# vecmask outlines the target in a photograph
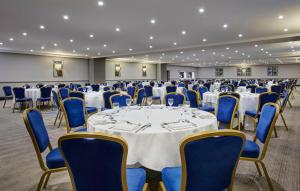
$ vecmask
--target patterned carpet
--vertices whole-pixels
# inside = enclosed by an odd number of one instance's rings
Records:
[[[32,143],[26,130],[22,118],[22,114],[17,112],[12,114],[12,108],[2,108],[3,102],[0,102],[1,107],[0,112],[0,191],[22,191],[35,190],[40,177],[42,173],[40,169]],[[300,92],[295,92],[296,99],[291,100],[293,107],[291,108],[287,107],[285,112],[286,120],[290,131],[286,131],[280,118],[277,123],[277,127],[279,138],[272,137],[265,160],[264,160],[276,191],[300,191]],[[260,177],[253,163],[241,161],[238,166],[237,175],[235,179],[233,189],[239,191],[254,191],[269,190],[266,180],[264,176]],[[56,111],[43,111],[43,115],[51,141],[52,145],[56,146],[58,138],[67,131],[63,128],[56,129],[53,124]],[[46,190],[72,190],[71,184],[67,172],[57,173],[51,175],[48,186]],[[252,134],[251,131],[246,131],[247,136],[250,138]]]

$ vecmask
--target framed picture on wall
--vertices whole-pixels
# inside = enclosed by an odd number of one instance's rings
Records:
[[[267,76],[278,76],[278,66],[268,66],[267,69]]]
[[[53,77],[63,77],[63,61],[54,60],[53,63]]]
[[[184,72],[179,72],[179,78],[184,78]]]
[[[142,76],[145,77],[147,76],[147,67],[148,66],[144,65],[142,67]]]
[[[121,77],[121,66],[118,64],[116,64],[115,67],[115,77]]]
[[[243,67],[241,68],[237,68],[237,76],[251,76],[252,75],[252,71],[250,67]]]
[[[215,68],[215,76],[219,77],[223,76],[223,68]]]

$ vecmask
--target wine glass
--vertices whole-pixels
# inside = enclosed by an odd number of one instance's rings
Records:
[[[113,108],[115,109],[119,109],[119,103],[117,102],[113,102]]]
[[[169,98],[168,101],[169,106],[173,106],[174,100],[173,98]]]
[[[147,105],[150,106],[152,105],[152,97],[147,97]]]
[[[127,106],[130,106],[131,104],[131,99],[130,98],[126,98],[125,101]]]

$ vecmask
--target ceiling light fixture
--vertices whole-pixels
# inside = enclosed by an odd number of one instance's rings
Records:
[[[119,29],[118,27],[114,29],[118,32],[120,32],[120,28]]]
[[[63,19],[65,20],[69,20],[69,16],[67,15],[63,15]]]
[[[254,47],[258,47],[257,43],[256,45],[255,43]]]
[[[53,46],[57,47],[58,46],[57,43],[54,43]]]
[[[94,38],[94,34],[90,34],[89,36],[90,38]]]
[[[205,42],[208,40],[205,38],[203,38],[202,41]]]
[[[89,51],[91,49],[89,47],[85,49]]]
[[[205,9],[201,7],[201,8],[198,9],[199,14],[200,13],[204,13],[205,11]]]
[[[279,15],[278,18],[279,19],[281,20],[285,18],[284,17],[283,15]]]
[[[286,28],[282,31],[287,32],[288,32],[288,29]]]
[[[98,1],[98,6],[103,7],[104,6],[104,2],[102,1]]]
[[[154,47],[151,45],[148,47],[151,49]]]
[[[186,31],[184,30],[182,31],[181,32],[182,35],[186,35]]]
[[[104,44],[103,47],[107,47],[107,44]]]
[[[40,25],[40,27],[39,28],[43,30],[44,28],[45,30],[45,26],[44,25]]]
[[[177,44],[177,42],[173,42],[173,45],[176,46]]]
[[[155,38],[152,36],[150,36],[149,39],[152,40]]]
[[[71,44],[72,43],[75,41],[72,39],[69,40]]]
[[[27,33],[25,32],[22,33],[23,36],[27,36]]]
[[[150,22],[151,24],[155,24],[156,22],[156,20],[155,19],[151,19]]]
[[[117,52],[113,50],[112,53],[115,54]]]
[[[31,49],[30,48],[30,52],[33,52],[35,50]]]
[[[4,43],[2,42],[0,42],[1,47]]]
[[[9,41],[14,41],[14,38],[9,38]]]
[[[243,37],[243,34],[238,34],[238,37],[241,38]]]
[[[228,24],[223,24],[223,28],[228,28]]]
[[[129,48],[129,51],[133,51],[133,49],[131,48]]]

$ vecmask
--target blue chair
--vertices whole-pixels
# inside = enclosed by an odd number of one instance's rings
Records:
[[[106,86],[102,89],[105,91],[109,91],[110,89],[110,87]]]
[[[166,90],[167,94],[170,93],[176,93],[177,87],[178,86],[173,85],[171,86],[166,86]]]
[[[132,86],[131,86],[127,88],[127,92],[129,96],[130,95],[132,99],[134,99],[136,91],[136,87]]]
[[[143,85],[142,84],[138,84],[137,87],[139,89],[143,89]]]
[[[119,83],[117,83],[113,84],[114,91],[115,89],[116,91],[119,87],[120,89],[120,87]]]
[[[199,87],[199,84],[195,84],[192,86],[192,90],[197,91],[198,91]]]
[[[65,88],[61,88],[58,90],[59,100],[61,101],[69,97],[69,92],[70,90],[69,89],[64,87]]]
[[[173,105],[171,106],[176,107],[178,107],[179,104],[183,105],[185,101],[185,97],[184,95],[180,93],[176,93],[172,92],[173,93],[169,93],[165,95],[165,102],[166,106],[169,106],[168,100],[171,98],[173,98],[174,102],[173,100]]]
[[[282,120],[287,131],[288,129],[285,118],[284,119],[283,113],[285,109],[289,99],[291,93],[292,92],[287,90],[285,91],[284,91],[283,95],[283,99],[282,99],[280,107],[280,113],[279,111]],[[276,128],[274,126],[274,132],[276,132]]]
[[[261,170],[260,169],[259,164],[261,164],[263,170],[267,180],[270,190],[274,190],[272,184],[271,180],[269,176],[263,160],[267,151],[267,147],[269,143],[271,136],[273,130],[275,126],[280,110],[278,105],[273,103],[266,103],[263,107],[261,111],[261,113],[253,141],[249,140],[246,140],[240,160],[250,161],[254,162],[258,171],[259,175],[262,176]],[[259,141],[261,146],[257,145],[257,141]]]
[[[161,103],[161,99],[160,96],[153,96],[153,87],[151,86],[146,85],[145,87],[144,85],[145,93],[145,97],[148,98],[148,97],[152,97],[153,100],[159,100]]]
[[[237,112],[239,101],[239,99],[234,96],[230,95],[222,95],[220,96],[219,96],[217,104],[216,115],[219,125],[219,129],[223,129],[227,128],[232,129],[233,127],[233,123],[235,115]]]
[[[4,109],[7,101],[8,100],[13,99],[13,96],[11,86],[5,86],[3,87],[2,87],[4,94],[4,102],[3,107]]]
[[[185,87],[185,84],[184,83],[180,83],[179,82],[178,87]]]
[[[199,108],[199,95],[196,91],[192,90],[188,90],[187,93],[187,97],[190,102],[190,107],[193,108]]]
[[[250,89],[251,91],[251,93],[256,93],[256,91],[257,85],[249,85],[245,87],[247,88],[245,89]]]
[[[171,191],[197,191],[201,190],[208,191],[213,191],[232,190],[232,187],[236,169],[244,144],[246,138],[244,134],[238,131],[230,130],[221,130],[217,131],[208,131],[189,136],[183,139],[180,144],[180,152],[182,167],[167,167],[162,170],[162,183],[160,183],[162,190]]]
[[[204,93],[209,91],[209,89],[205,86],[201,86],[200,88],[199,86],[198,92],[199,90],[201,100],[203,100],[203,95]]]
[[[52,88],[50,87],[43,87],[41,88],[40,89],[41,94],[40,98],[37,98],[36,104],[37,108],[38,106],[40,110],[41,108],[41,104],[45,104],[43,103],[48,102],[48,105],[51,104],[51,94]]]
[[[22,105],[23,104],[25,104],[27,109],[31,103],[32,108],[33,106],[33,102],[31,98],[26,98],[25,95],[25,89],[21,87],[16,87],[14,88],[13,89],[14,97],[15,101],[13,107],[13,112],[14,112],[16,108],[16,104],[18,103],[20,104],[19,108],[21,113]]]
[[[62,112],[64,115],[64,116],[66,123],[67,133],[69,133],[73,130],[72,129],[76,128],[75,132],[85,132],[86,130],[86,114],[84,100],[80,98],[70,97],[68,98],[67,98],[60,103],[61,104]]]
[[[79,88],[78,86],[77,91],[81,92],[85,92],[86,90],[86,88],[80,87]]]
[[[80,191],[128,191],[141,191],[147,189],[146,178],[146,173],[144,169],[138,168],[126,168],[126,164],[128,149],[126,141],[120,137],[118,137],[101,133],[94,134],[90,133],[78,133],[74,134],[63,135],[59,140],[58,143],[59,148],[67,165],[72,182],[73,190]]]
[[[110,97],[113,95],[121,93],[118,91],[107,91],[103,93],[104,107],[106,109],[112,109],[112,105],[110,103]]]
[[[92,91],[99,92],[100,88],[100,85],[98,84],[92,84],[91,87],[92,87]]]
[[[162,84],[160,83],[158,83],[158,87],[162,87]]]
[[[85,102],[85,94],[79,91],[73,91],[69,93],[69,97],[75,97],[83,99]],[[98,112],[98,109],[95,107],[85,107],[86,111],[88,115],[91,115]]]
[[[271,92],[278,93],[276,94],[280,95],[282,90],[283,89],[281,85],[272,85],[271,88]]]
[[[207,88],[208,92],[210,90],[211,84],[212,83],[204,83],[203,86]]]
[[[268,92],[268,88],[264,87],[256,87],[255,89],[255,93],[259,94],[262,93]]]
[[[231,92],[232,91],[232,87],[228,85],[224,85],[220,86],[220,91],[223,92]]]
[[[246,86],[248,85],[244,82],[240,82],[239,85],[240,86]]]
[[[183,87],[182,88],[182,92],[184,95],[186,99],[186,101],[190,101],[189,100],[187,93],[187,90],[188,92],[187,88]]]
[[[257,123],[256,121],[259,117],[261,110],[264,104],[269,103],[276,103],[278,101],[279,97],[280,96],[276,93],[272,92],[267,92],[265,93],[261,93],[259,96],[259,101],[258,108],[254,111],[250,110],[246,110],[245,113],[243,121],[244,127],[245,125],[245,118],[248,117],[253,120],[254,128],[256,128]],[[277,138],[276,132],[277,131],[274,131],[276,136]]]
[[[145,99],[145,90],[143,87],[142,89],[138,89],[137,92],[136,104],[141,106],[144,102],[145,101],[144,97]]]
[[[56,124],[57,120],[59,120],[59,123],[57,128],[59,128],[61,124],[63,116],[62,113],[61,106],[59,102],[59,97],[56,91],[52,90],[52,94],[54,102],[58,110],[54,123],[54,127]]]
[[[58,172],[66,170],[65,164],[61,154],[58,148],[53,148],[50,142],[48,134],[44,123],[43,118],[39,110],[31,108],[24,111],[23,115],[23,119],[27,130],[31,138],[39,163],[41,169],[42,169],[43,173],[38,184],[37,191],[41,191],[42,187],[46,188],[49,178],[51,173]],[[50,152],[46,155],[45,163],[42,155],[48,147]]]
[[[113,103],[118,103],[119,105],[119,107],[123,107],[127,106],[126,101],[126,99],[130,99],[131,101],[131,96],[129,95],[119,94],[115,94],[111,96],[110,97],[110,103],[113,109]]]

